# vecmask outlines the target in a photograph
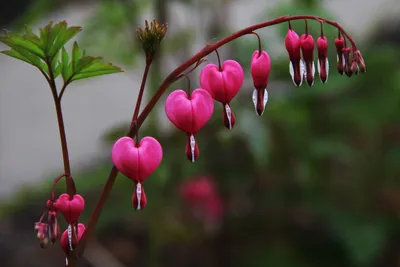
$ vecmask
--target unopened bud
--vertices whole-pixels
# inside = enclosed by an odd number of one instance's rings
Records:
[[[147,20],[145,22],[145,28],[138,27],[136,31],[138,37],[141,42],[146,55],[146,58],[149,59],[153,57],[159,46],[167,31],[168,25],[166,24],[162,24],[160,25],[155,19],[149,24]]]

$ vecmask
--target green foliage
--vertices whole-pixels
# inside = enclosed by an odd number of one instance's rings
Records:
[[[19,59],[36,67],[42,71],[48,79],[55,79],[61,74],[66,84],[76,80],[114,73],[123,71],[110,63],[103,62],[102,57],[94,57],[86,55],[85,51],[80,49],[76,41],[72,50],[72,58],[70,63],[69,56],[64,47],[66,43],[78,34],[83,28],[74,26],[68,28],[67,21],[62,21],[56,24],[49,23],[44,27],[39,29],[39,37],[26,25],[24,34],[13,34],[6,32],[5,35],[0,37],[0,41],[10,47],[10,50],[2,51],[3,54]]]

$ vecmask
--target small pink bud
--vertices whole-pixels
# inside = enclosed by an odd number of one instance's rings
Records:
[[[239,91],[244,81],[244,73],[243,69],[239,63],[233,60],[226,60],[222,65],[220,70],[218,66],[214,64],[209,64],[205,66],[202,70],[200,74],[200,83],[202,87],[208,91],[215,100],[220,102],[225,106],[223,107],[229,106],[229,115],[228,112],[224,107],[224,116],[230,117],[230,119],[224,119],[224,124],[228,129],[232,129],[234,125],[234,120],[233,113],[230,109],[229,104]]]
[[[147,198],[144,189],[143,185],[139,182],[136,182],[136,185],[135,190],[132,196],[132,204],[135,210],[143,210],[145,207],[147,203]]]
[[[253,53],[251,62],[250,71],[253,79],[253,83],[255,88],[253,92],[253,96],[252,97],[256,112],[260,117],[263,113],[268,99],[268,94],[266,88],[268,84],[268,80],[271,68],[271,64],[270,57],[266,51],[262,51],[260,55],[259,50],[257,50]]]
[[[301,59],[301,46],[300,39],[297,33],[293,30],[289,29],[285,39],[285,46],[287,51],[289,55],[290,62],[289,66],[289,70],[292,77],[293,82],[296,86],[300,86],[302,84],[304,73],[304,64]]]
[[[313,37],[309,34],[303,34],[300,39],[301,45],[301,49],[305,63],[305,69],[304,76],[309,86],[312,86],[314,83],[315,68],[314,59],[314,41]]]
[[[199,155],[199,151],[196,140],[194,135],[190,135],[189,134],[188,139],[186,146],[186,153],[187,159],[193,163],[196,161]]]
[[[72,201],[69,195],[67,194],[61,194],[57,200],[54,204],[54,206],[57,210],[61,212],[66,221],[70,224],[76,222],[84,209],[85,203],[84,199],[81,195],[77,194],[73,195]]]
[[[328,79],[329,70],[328,51],[328,42],[326,36],[322,36],[317,39],[318,59],[318,70],[320,78],[322,82],[322,83],[326,83]]]
[[[337,37],[334,42],[336,47],[337,55],[337,69],[340,74],[343,75],[344,71],[344,65],[343,50],[345,46],[345,41],[343,37]]]
[[[223,122],[226,128],[231,129],[234,127],[236,120],[235,116],[229,104],[223,104]]]
[[[153,173],[158,167],[161,162],[163,153],[161,145],[155,138],[147,136],[141,139],[141,140],[137,145],[131,137],[122,137],[115,143],[112,149],[112,162],[120,172],[129,178],[141,183]]]

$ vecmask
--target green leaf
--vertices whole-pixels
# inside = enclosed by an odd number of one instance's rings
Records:
[[[23,61],[28,63],[42,70],[46,73],[49,74],[47,65],[40,59],[40,58],[33,54],[23,49],[19,48],[16,48],[11,50],[2,51],[0,52],[4,54]]]
[[[49,47],[48,55],[51,57],[55,55],[66,43],[82,30],[82,27],[67,27],[67,23],[65,21],[58,23],[61,25],[52,31],[52,43],[50,49]]]
[[[45,56],[44,52],[40,47],[30,40],[29,41],[29,37],[25,37],[18,35],[6,35],[0,37],[0,41],[8,46],[13,49],[23,49],[43,59],[45,58]]]
[[[73,76],[72,81],[87,78],[104,75],[121,72],[123,72],[123,70],[109,63],[98,61],[83,71]]]
[[[60,56],[60,53],[57,53],[57,54],[53,59],[51,63],[51,66],[53,74],[54,79],[55,79],[60,75],[61,71],[61,67],[59,63],[59,60],[58,60]]]
[[[72,73],[72,67],[70,63],[69,65],[69,56],[67,52],[63,46],[62,50],[61,61],[61,72],[64,82],[65,82],[71,77]]]
[[[71,61],[72,67],[72,71],[73,73],[77,73],[78,65],[81,58],[81,51],[77,43],[78,42],[74,42],[72,52],[72,63]]]

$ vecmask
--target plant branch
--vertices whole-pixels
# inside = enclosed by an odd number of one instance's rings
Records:
[[[146,64],[142,79],[141,85],[137,100],[133,116],[132,121],[131,128],[134,124],[134,121],[136,121],[139,114],[140,107],[144,92],[148,74],[152,62],[152,58],[148,59],[146,59]]]
[[[127,135],[132,138],[138,130],[166,90],[172,83],[176,81],[178,76],[191,66],[220,47],[242,36],[249,34],[256,30],[285,22],[289,22],[293,20],[301,20],[308,19],[329,24],[339,29],[347,38],[351,43],[355,51],[357,48],[355,42],[344,30],[337,22],[325,19],[321,17],[305,15],[299,15],[297,16],[284,16],[268,21],[253,25],[232,34],[211,45],[207,45],[200,51],[170,73],[162,83],[156,92],[132,125]],[[86,246],[88,237],[91,235],[98,220],[102,209],[112,188],[118,174],[118,170],[113,166],[107,179],[104,189],[92,214],[91,219],[88,224],[85,232],[76,250],[79,257],[83,254],[85,246]]]
[[[63,161],[64,167],[64,172],[66,175],[66,182],[67,192],[71,198],[74,193],[72,181],[68,149],[66,137],[62,111],[60,99],[57,94],[57,88],[55,82],[54,75],[51,66],[50,60],[47,60],[46,62],[49,69],[49,77],[48,82],[51,89],[56,110],[58,124],[60,137],[60,141],[62,150]]]

